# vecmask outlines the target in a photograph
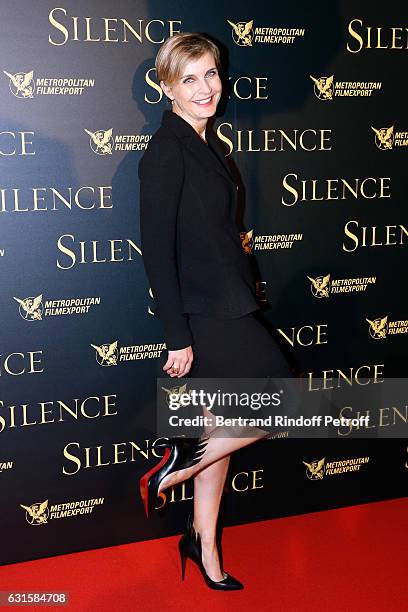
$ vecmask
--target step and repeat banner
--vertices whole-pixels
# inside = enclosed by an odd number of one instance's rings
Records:
[[[132,0],[64,2],[21,0],[1,3],[0,69],[0,276],[1,280],[0,389],[0,500],[2,515],[1,564],[180,533],[192,503],[192,481],[161,494],[152,520],[146,520],[138,489],[138,478],[159,460],[154,432],[157,361],[166,349],[152,293],[145,276],[140,245],[138,163],[168,104],[157,83],[153,61],[163,41],[177,32],[200,31],[212,37],[223,51],[224,93],[213,128],[223,143],[238,183],[242,247],[255,264],[258,296],[271,332],[312,387],[319,380],[332,387],[374,385],[389,377],[406,377],[408,347],[408,314],[406,280],[407,213],[406,208],[408,135],[406,68],[408,53],[408,21],[403,1],[377,6],[368,1],[252,3],[198,3]],[[225,526],[404,496],[408,471],[407,439],[375,439],[343,426],[325,440],[279,438],[261,441],[233,454],[221,510]],[[375,410],[369,401],[347,407],[347,417],[370,415],[372,424],[389,432],[408,420],[407,402]]]

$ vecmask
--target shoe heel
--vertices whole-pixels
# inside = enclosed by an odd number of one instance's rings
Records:
[[[182,553],[180,551],[181,567],[181,572],[182,580],[184,580],[185,574],[186,561],[187,557]]]
[[[167,461],[171,453],[171,449],[167,446],[165,448],[165,452],[160,462],[140,478],[140,493],[143,503],[145,511],[146,517],[149,518],[149,488],[148,486],[149,480]]]
[[[149,518],[148,505],[148,497],[147,478],[146,480],[143,476],[140,480],[140,494],[143,504],[146,516],[146,518]]]

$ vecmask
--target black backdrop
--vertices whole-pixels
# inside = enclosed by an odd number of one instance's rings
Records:
[[[405,251],[406,243],[406,163],[408,120],[406,116],[406,67],[408,36],[405,2],[324,2],[247,3],[164,1],[62,2],[20,0],[13,5],[1,3],[0,158],[0,257],[2,322],[0,340],[0,482],[2,521],[1,564],[173,534],[180,531],[191,502],[192,483],[178,487],[158,502],[166,507],[147,522],[138,493],[138,479],[156,460],[152,422],[156,362],[163,347],[163,334],[143,269],[139,244],[137,164],[150,135],[158,128],[165,104],[155,80],[154,59],[162,41],[175,31],[200,31],[213,36],[223,50],[226,94],[215,123],[236,172],[243,226],[243,247],[251,251],[257,267],[259,295],[276,336],[306,376],[318,377],[328,369],[336,382],[338,370],[353,376],[361,365],[373,384],[376,376],[405,377],[407,360]],[[277,439],[258,443],[233,455],[221,512],[228,525],[402,496],[406,495],[406,440],[370,440],[340,433],[326,440]],[[402,405],[400,417],[393,410],[382,417],[381,427],[392,428],[407,408]],[[312,281],[329,275],[329,293],[312,290]],[[324,459],[315,479],[305,464]],[[329,463],[343,461],[347,467],[333,472]],[[335,293],[338,285],[365,289]],[[111,346],[112,359],[100,357],[106,345]],[[355,198],[345,182],[358,191]],[[355,406],[362,413],[372,407]]]

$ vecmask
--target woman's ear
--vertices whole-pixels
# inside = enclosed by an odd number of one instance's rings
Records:
[[[172,102],[172,94],[171,87],[168,86],[164,81],[160,81],[160,86],[164,93],[167,97],[169,101],[170,105]]]

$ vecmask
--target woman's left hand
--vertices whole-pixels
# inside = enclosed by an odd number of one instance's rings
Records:
[[[193,351],[191,346],[182,349],[176,350],[168,350],[168,358],[164,366],[163,365],[163,370],[172,377],[177,377],[179,378],[184,376],[190,371],[193,360]]]

